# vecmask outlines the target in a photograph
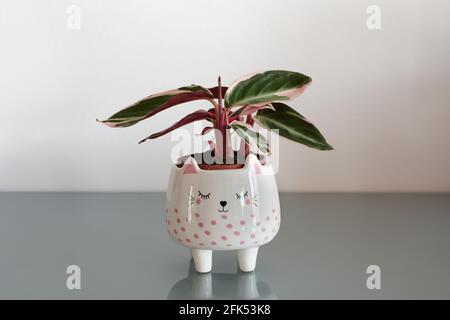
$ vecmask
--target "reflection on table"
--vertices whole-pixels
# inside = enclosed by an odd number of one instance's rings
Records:
[[[278,299],[268,284],[257,279],[255,272],[241,272],[238,267],[236,273],[196,273],[192,258],[189,267],[188,276],[174,284],[169,293],[167,299]]]

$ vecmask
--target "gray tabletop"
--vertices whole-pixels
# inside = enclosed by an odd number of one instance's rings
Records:
[[[274,241],[261,248],[255,273],[238,273],[236,252],[218,252],[213,254],[213,272],[209,274],[198,274],[193,271],[188,251],[171,240],[164,229],[165,194],[135,193],[0,193],[0,298],[5,299],[223,299],[231,298],[272,299],[407,299],[450,298],[450,194],[281,194],[282,222],[281,229]],[[79,278],[80,290],[67,285],[68,277],[74,284]],[[380,289],[368,289],[368,277],[370,287],[379,283]],[[67,270],[71,264],[79,267],[77,271]]]

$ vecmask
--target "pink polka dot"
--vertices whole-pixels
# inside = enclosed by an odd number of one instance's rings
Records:
[[[260,222],[258,221],[256,224],[256,226],[260,226]]]
[[[176,234],[178,233],[176,229],[173,229],[173,233]]]
[[[171,224],[171,221],[169,220],[168,219],[167,223],[170,227]]]
[[[266,230],[266,228],[262,227],[261,230],[263,232],[267,231]]]
[[[198,239],[199,238],[198,234],[195,233],[193,234],[194,238]]]
[[[234,235],[239,236],[240,234],[240,232],[238,231],[234,231]]]
[[[221,215],[222,219],[226,219],[229,217],[226,215]]]
[[[185,221],[188,222],[188,217],[186,215]]]
[[[191,240],[188,238],[186,238],[186,242],[189,243],[191,243]]]
[[[178,213],[178,209],[176,208],[174,209],[175,213]]]
[[[245,220],[241,220],[240,223],[241,225],[245,225],[246,221],[245,223]]]
[[[182,240],[180,238],[176,239],[180,242],[182,242]]]
[[[204,246],[204,243],[200,242],[199,244],[200,246]]]
[[[201,202],[201,199],[200,198],[196,198],[196,200],[195,201],[198,206]]]
[[[211,224],[214,225],[218,224],[217,223],[216,220],[211,220]]]
[[[200,214],[199,216],[199,213],[195,213],[194,216],[197,218],[199,218]]]
[[[214,240],[213,242],[212,240],[211,245],[215,246],[217,244]]]
[[[251,238],[255,238],[255,234],[252,233],[250,236]]]
[[[240,241],[240,245],[246,244],[245,243],[245,241]]]
[[[250,214],[250,217],[253,218],[255,217],[255,214],[251,213],[253,214]]]
[[[181,231],[184,232],[187,230],[183,227],[181,227]]]
[[[266,221],[269,221],[270,219],[270,217],[268,215],[266,218]]]
[[[230,244],[225,245],[228,247],[229,247],[233,246]]]
[[[208,236],[211,234],[210,231],[206,230],[203,232]]]
[[[201,222],[199,222],[198,225],[200,228],[203,228],[204,224]]]
[[[275,211],[274,207],[272,210],[273,214]]]
[[[251,201],[248,197],[245,201],[246,206],[247,205],[251,204]]]
[[[268,240],[268,236],[265,236],[264,240]]]
[[[176,223],[181,223],[181,221],[178,217],[176,221],[178,222]]]
[[[221,239],[225,241],[227,240],[227,237],[226,236],[222,236]]]
[[[228,224],[225,226],[229,229],[231,229],[233,227],[232,224]]]

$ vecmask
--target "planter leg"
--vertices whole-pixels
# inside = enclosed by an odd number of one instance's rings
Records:
[[[196,271],[200,273],[206,273],[211,271],[212,267],[212,250],[198,249],[191,249],[191,253],[194,260]]]
[[[254,270],[256,265],[257,255],[259,247],[252,247],[246,249],[238,250],[238,255],[239,267],[242,271],[246,272],[250,272]]]

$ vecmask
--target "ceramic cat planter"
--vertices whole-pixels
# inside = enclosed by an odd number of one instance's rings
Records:
[[[215,170],[202,170],[193,158],[188,158],[182,167],[172,166],[167,195],[166,225],[169,234],[175,241],[184,246],[190,248],[197,272],[205,273],[211,271],[212,265],[212,250],[236,250],[240,269],[245,272],[254,271],[259,247],[271,241],[278,232],[280,225],[280,209],[278,193],[274,172],[270,163],[262,165],[255,155],[250,154],[243,168],[237,169]]]
[[[209,149],[198,155],[213,155],[217,159],[223,158],[233,160],[235,155],[246,155],[247,163],[242,167],[237,161],[230,165],[212,165],[202,170],[192,157],[184,161],[182,166],[173,165],[167,194],[168,200],[166,223],[170,236],[180,244],[190,248],[198,272],[210,272],[212,264],[212,250],[236,250],[241,271],[252,271],[255,267],[258,248],[272,240],[277,233],[280,225],[280,211],[277,187],[272,166],[267,163],[262,164],[252,152],[257,150],[262,156],[270,154],[270,147],[264,133],[259,131],[258,126],[273,133],[276,129],[278,134],[297,143],[319,150],[333,150],[320,132],[311,122],[285,103],[303,93],[311,83],[311,78],[298,72],[283,70],[269,70],[240,77],[229,86],[223,86],[219,75],[216,87],[205,87],[195,84],[150,95],[115,113],[106,120],[99,121],[113,128],[132,126],[170,108],[187,102],[200,101],[211,103],[208,107],[197,110],[181,118],[171,126],[161,131],[153,133],[140,141],[140,143],[163,136],[185,125],[208,121],[208,126],[202,126],[201,136],[214,131],[209,141]],[[232,143],[231,134],[236,136],[239,148],[235,150]]]

